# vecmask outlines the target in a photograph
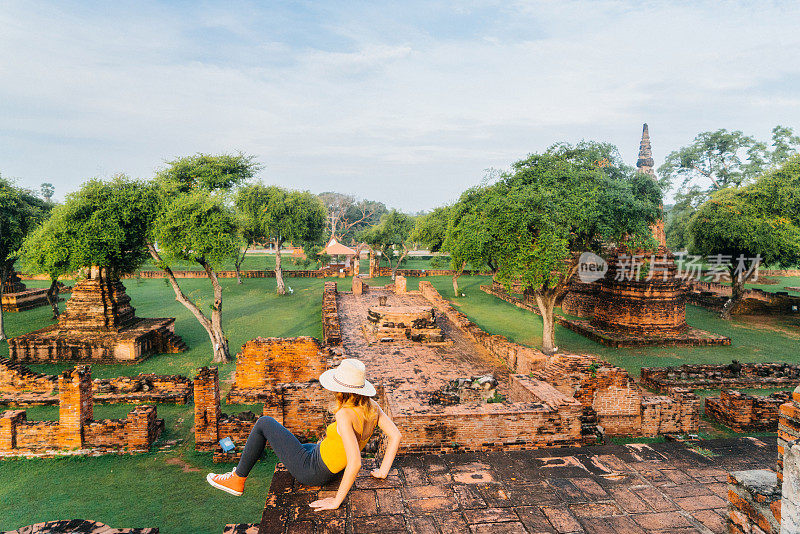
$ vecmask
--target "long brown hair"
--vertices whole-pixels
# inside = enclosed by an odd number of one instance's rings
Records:
[[[358,435],[359,440],[365,436],[365,430],[369,435],[373,431],[377,422],[377,409],[375,404],[370,397],[354,393],[335,392],[335,401],[332,408],[333,414],[344,408],[351,408],[360,411],[363,415],[363,427],[360,429],[354,429]]]

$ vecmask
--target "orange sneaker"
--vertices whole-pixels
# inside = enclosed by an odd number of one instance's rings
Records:
[[[207,482],[214,487],[235,496],[242,496],[246,478],[247,477],[241,477],[236,474],[234,469],[230,473],[220,474],[209,473],[206,478]]]

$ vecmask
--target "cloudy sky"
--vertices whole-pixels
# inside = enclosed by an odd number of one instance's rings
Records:
[[[668,152],[689,142],[698,132],[725,127],[767,139],[773,125],[800,126],[800,2],[664,2],[587,0],[531,2],[235,2],[48,2],[0,0],[0,173],[30,188],[52,181],[60,198],[87,178],[122,172],[148,178],[169,159],[197,152],[241,151],[255,155],[264,166],[263,181],[315,192],[335,190],[377,200],[412,212],[455,200],[462,190],[481,181],[487,168],[506,168],[511,162],[557,141],[600,140],[616,143],[627,162],[634,163],[643,121],[649,123],[657,165]]]

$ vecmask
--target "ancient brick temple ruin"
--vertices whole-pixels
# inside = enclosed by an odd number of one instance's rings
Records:
[[[79,453],[98,454],[124,452],[146,452],[164,429],[164,420],[158,419],[155,405],[139,405],[125,419],[113,420],[93,420],[93,385],[89,366],[81,365],[66,371],[58,377],[59,421],[28,421],[25,410],[6,410],[0,417],[0,458],[16,456],[54,456]]]
[[[47,289],[28,289],[19,277],[16,272],[12,270],[2,289],[2,310],[6,312],[18,312],[34,308],[41,306],[48,305]]]
[[[127,363],[140,362],[152,354],[182,352],[186,345],[174,332],[174,318],[137,318],[121,280],[105,268],[94,266],[87,270],[87,276],[77,283],[63,313],[59,318],[58,324],[10,339],[9,343],[10,359],[31,362],[80,361]]]
[[[322,319],[328,333],[336,330],[335,343],[322,348],[314,338],[258,338],[247,342],[238,356],[235,379],[227,398],[227,403],[263,404],[262,414],[272,416],[303,439],[318,439],[331,419],[329,408],[332,397],[318,382],[319,375],[347,356],[363,360],[378,391],[376,400],[403,430],[402,452],[480,451],[524,449],[594,443],[604,435],[648,436],[696,432],[699,424],[699,398],[687,390],[675,388],[666,395],[646,395],[624,370],[587,355],[559,355],[549,358],[539,351],[510,342],[502,336],[488,334],[455,309],[427,281],[420,281],[419,290],[411,291],[401,282],[360,293],[339,293],[335,282],[325,283]],[[257,414],[224,415],[221,410],[218,370],[203,367],[194,379],[196,445],[198,450],[213,451],[216,460],[229,460],[237,454],[223,454],[218,441],[229,436],[240,450]],[[401,342],[374,342],[363,328],[376,313],[393,325],[404,324]],[[426,329],[435,330],[444,342],[419,342],[407,337],[405,321],[410,312]],[[486,392],[461,391],[461,384],[480,381],[490,384]]]
[[[594,283],[582,284],[578,281],[572,283],[572,288],[580,287],[577,291],[568,293],[562,302],[562,309],[567,314],[578,314],[589,318],[559,321],[562,325],[605,345],[620,347],[655,345],[730,345],[730,338],[693,328],[686,323],[685,314],[688,287],[684,281],[677,277],[677,268],[673,257],[663,245],[647,267],[651,272],[638,278],[631,278],[631,253],[623,249],[615,249],[608,252],[608,270],[604,278]]]

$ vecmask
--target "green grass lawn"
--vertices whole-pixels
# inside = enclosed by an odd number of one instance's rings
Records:
[[[606,347],[556,324],[556,341],[561,351],[596,354],[611,363],[625,368],[637,377],[641,367],[680,365],[687,363],[729,363],[734,359],[744,362],[786,361],[800,364],[800,317],[772,318],[767,321],[740,318],[736,318],[729,322],[719,319],[716,314],[695,306],[687,306],[687,321],[694,327],[727,336],[733,340],[731,346],[711,347],[664,347],[616,348]],[[478,285],[491,283],[489,277],[465,277],[460,277],[459,286],[466,297],[454,298],[450,277],[434,277],[428,278],[444,297],[448,298],[460,310],[487,332],[504,335],[514,342],[536,347],[541,345],[542,321],[538,315],[519,308],[481,291]],[[409,280],[409,287],[416,288],[416,283]]]
[[[275,268],[275,254],[271,253],[256,252],[247,254],[240,270],[271,270]],[[436,261],[430,257],[407,257],[401,265],[400,269],[449,269],[449,262],[447,257],[440,258]],[[282,254],[282,267],[286,270],[312,270],[319,267],[315,265],[303,265],[289,254]],[[201,266],[195,262],[176,262],[172,264],[173,270],[202,270]],[[146,271],[160,270],[152,260],[147,260],[139,270]],[[360,266],[361,272],[366,273],[369,267],[368,259],[360,259]],[[235,270],[233,262],[226,262],[220,270]],[[382,266],[386,266],[386,262],[382,261]]]
[[[213,464],[209,453],[195,453],[191,429],[193,418],[193,406],[159,405],[159,416],[165,419],[166,429],[151,453],[120,456],[114,455],[86,458],[7,460],[0,462],[0,531],[16,529],[22,526],[50,520],[77,518],[97,520],[116,528],[157,526],[165,533],[188,534],[219,534],[226,523],[259,522],[276,460],[270,451],[258,463],[248,479],[248,487],[242,497],[234,497],[213,488],[205,482],[207,472],[225,472],[233,467],[229,464]],[[132,406],[120,405],[107,406],[95,405],[95,418],[121,418],[130,410]],[[28,410],[28,419],[57,420],[58,407],[35,407]],[[238,411],[249,407],[225,407]],[[170,447],[165,451],[156,451],[160,447]]]
[[[158,415],[166,420],[167,429],[150,454],[42,460],[13,460],[0,463],[0,531],[47,520],[73,518],[95,519],[116,527],[157,526],[169,534],[219,533],[225,523],[259,521],[275,460],[271,453],[257,466],[245,496],[238,499],[213,489],[203,480],[208,470],[227,471],[232,465],[212,465],[209,453],[195,453],[191,430],[193,418],[192,406],[158,405]],[[731,361],[781,361],[800,362],[800,330],[797,318],[757,322],[736,319],[729,323],[700,308],[688,306],[687,319],[693,326],[732,337],[733,345],[728,347],[610,349],[557,325],[556,338],[562,350],[595,354],[638,375],[641,366],[679,365],[683,363],[727,363]],[[321,294],[323,279],[288,278],[286,283],[294,289],[292,296],[276,296],[274,279],[247,279],[239,286],[234,279],[224,279],[224,325],[234,355],[245,341],[258,336],[290,336],[309,335],[321,338]],[[134,375],[140,372],[175,373],[193,376],[196,368],[211,363],[210,343],[204,331],[190,313],[174,300],[174,294],[164,280],[125,280],[125,284],[140,317],[176,317],[176,332],[186,340],[190,350],[181,354],[156,355],[136,366],[94,365],[92,371],[95,377]],[[490,277],[462,277],[459,284],[467,297],[453,298],[450,276],[426,278],[447,298],[485,330],[526,345],[537,346],[541,343],[541,317],[481,292],[478,285],[490,283]],[[53,323],[47,307],[5,316],[8,335],[15,336]],[[211,290],[208,280],[180,280],[189,297],[201,299],[204,310],[210,306]],[[95,406],[95,418],[125,417],[131,406]],[[30,407],[28,419],[58,419],[57,407]],[[33,365],[37,371],[55,373],[73,364]],[[234,369],[233,362],[222,367],[221,378],[226,380]],[[391,282],[385,277],[367,282],[375,287]],[[339,288],[349,291],[351,279],[339,279]],[[233,412],[252,408],[223,405],[225,411]],[[29,287],[45,287],[47,282],[31,281]],[[0,355],[7,355],[7,345],[0,342]],[[417,279],[409,279],[409,289],[417,288]],[[411,260],[422,265],[430,260]]]
[[[285,283],[295,291],[292,295],[277,296],[275,279],[247,279],[240,285],[233,279],[222,279],[223,293],[223,326],[229,341],[232,355],[236,354],[245,342],[259,336],[293,337],[306,335],[321,338],[321,290],[323,281],[318,279],[292,278]],[[156,355],[137,365],[93,365],[93,376],[101,378],[137,374],[141,372],[193,375],[198,367],[211,364],[212,354],[210,341],[205,331],[191,313],[175,300],[173,291],[165,280],[128,279],[124,284],[139,317],[176,317],[175,331],[186,341],[189,348],[185,353]],[[51,312],[46,306],[25,312],[5,315],[7,334],[12,337],[52,324]],[[213,298],[210,282],[206,279],[181,279],[180,284],[186,294],[208,312]],[[58,373],[73,364],[32,365],[37,372]],[[234,369],[233,363],[221,368],[221,378],[226,378]],[[7,343],[0,343],[0,356],[8,356]],[[29,280],[28,287],[44,286],[46,282]]]
[[[166,420],[167,430],[154,447],[167,446],[168,450],[136,455],[57,459],[11,460],[0,463],[0,532],[47,520],[74,518],[83,518],[101,521],[115,527],[159,526],[162,532],[183,534],[220,533],[225,523],[259,522],[275,461],[270,452],[251,475],[252,483],[243,497],[235,498],[212,488],[204,481],[206,472],[231,470],[232,465],[212,464],[210,454],[194,452],[192,406],[158,405],[158,414]],[[234,355],[245,341],[258,336],[321,336],[321,293],[323,280],[297,278],[286,281],[295,290],[291,296],[278,297],[274,279],[249,279],[239,286],[235,280],[222,280],[224,291],[224,326]],[[162,280],[125,280],[126,288],[139,317],[176,317],[176,331],[190,345],[186,353],[155,355],[139,365],[92,365],[93,377],[108,377],[148,372],[193,375],[198,367],[211,364],[210,340],[190,312],[174,300],[172,289]],[[49,308],[44,307],[20,313],[5,315],[7,332],[11,337],[52,324]],[[180,280],[188,296],[201,299],[204,310],[210,305],[211,291],[208,280]],[[95,405],[95,418],[122,418],[132,408],[125,405]],[[27,410],[29,420],[58,420],[58,407],[32,407]],[[56,373],[74,364],[32,365],[39,372]],[[259,414],[260,407],[222,405],[225,412],[235,412],[250,409]],[[221,378],[227,379],[235,367],[233,363],[222,366]],[[7,343],[0,343],[0,355],[8,355]],[[30,281],[28,287],[44,287],[46,282]]]

